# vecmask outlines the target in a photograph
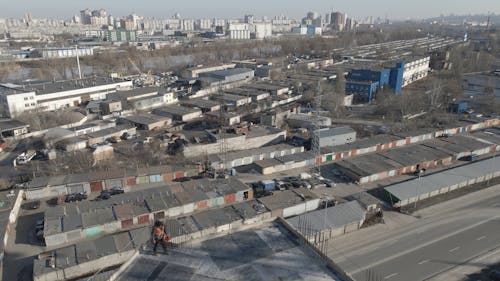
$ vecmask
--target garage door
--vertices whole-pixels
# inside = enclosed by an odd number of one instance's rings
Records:
[[[67,186],[68,192],[69,194],[74,193],[84,192],[84,187],[81,183],[80,185],[75,185]]]
[[[108,187],[109,189],[114,188],[121,188],[123,187],[123,183],[121,179],[116,179],[118,180],[111,180],[109,181],[109,185]]]
[[[347,233],[355,231],[358,229],[358,223],[356,222],[354,223],[353,223],[346,225],[345,232]]]
[[[102,181],[98,181],[100,182],[94,182],[90,183],[91,192],[99,192],[103,190],[103,186]]]

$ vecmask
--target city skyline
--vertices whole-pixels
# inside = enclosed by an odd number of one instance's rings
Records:
[[[146,2],[109,0],[104,3],[96,0],[82,1],[73,1],[69,5],[67,1],[61,0],[36,1],[30,0],[18,0],[16,5],[8,5],[2,2],[2,9],[0,13],[0,17],[20,18],[26,13],[31,13],[34,18],[51,18],[68,19],[72,16],[78,14],[80,10],[87,8],[92,9],[106,9],[112,15],[120,17],[134,13],[143,17],[170,18],[177,12],[184,18],[239,18],[246,14],[253,14],[257,17],[265,16],[270,17],[285,15],[291,18],[301,18],[309,11],[314,11],[322,15],[333,10],[340,11],[358,19],[370,16],[393,19],[413,19],[434,17],[444,14],[457,14],[464,15],[469,14],[500,13],[500,7],[495,0],[476,0],[472,6],[469,1],[461,0],[457,1],[449,0],[437,1],[424,0],[416,2],[412,2],[393,0],[380,0],[377,6],[366,7],[362,1],[355,1],[339,0],[334,2],[323,0],[295,3],[292,7],[289,1],[283,0],[272,1],[256,0],[251,2],[228,0],[216,0],[217,4],[209,3],[199,0],[168,3],[172,1],[151,0]]]

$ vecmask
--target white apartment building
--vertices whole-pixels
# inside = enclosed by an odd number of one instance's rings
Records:
[[[229,38],[232,39],[238,40],[242,40],[251,39],[250,34],[251,32],[249,24],[241,23],[230,23],[229,26]]]
[[[404,87],[416,81],[426,77],[428,75],[430,68],[430,57],[428,56],[423,58],[413,59],[409,60],[405,62],[405,67],[403,75],[403,82],[402,86]]]
[[[272,37],[273,26],[272,23],[256,23],[254,24],[255,32],[255,39],[262,39],[270,37]]]
[[[5,86],[0,86],[0,116],[9,118],[13,117],[18,113],[22,112],[36,109],[36,105],[35,92],[31,91],[25,91],[19,90]]]
[[[121,90],[130,89],[133,85],[132,81],[119,80],[108,78],[89,78],[83,79],[64,81],[52,82],[41,84],[20,86],[18,85],[4,85],[0,86],[0,115],[11,118],[24,112],[35,110],[48,111],[77,106],[86,101],[97,100],[104,100],[108,94]]]
[[[210,30],[212,27],[212,20],[210,19],[200,19],[198,20],[197,29],[202,30]]]
[[[184,31],[194,31],[195,29],[195,20],[189,19],[183,19],[181,22],[181,29]]]
[[[79,58],[80,57],[87,56],[92,56],[94,53],[94,49],[90,47],[81,47],[77,49],[75,48],[70,48],[63,47],[59,48],[45,48],[41,50],[41,54],[43,58],[61,58],[76,57],[78,53]]]

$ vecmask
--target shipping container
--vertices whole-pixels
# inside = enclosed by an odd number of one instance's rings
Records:
[[[106,181],[110,184],[107,184],[107,189],[118,188],[123,188],[123,184],[122,179],[114,179]]]

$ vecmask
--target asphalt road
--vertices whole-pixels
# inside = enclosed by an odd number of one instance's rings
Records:
[[[379,280],[403,281],[418,280],[424,280],[434,275],[447,270],[457,265],[460,265],[477,256],[488,251],[494,247],[500,247],[500,219],[496,219],[479,225],[471,229],[467,230],[461,232],[439,241],[423,247],[401,256],[386,261],[367,270],[359,272],[352,276],[359,281],[370,280],[369,276],[376,274]]]
[[[403,227],[396,232],[390,233],[378,240],[361,243],[357,246],[337,252],[333,248],[329,253],[340,266],[354,277],[357,281],[386,280],[394,281],[399,280],[409,281],[425,279],[465,263],[470,260],[500,246],[500,195],[493,195],[465,206],[456,206],[456,210],[451,210],[435,216],[420,219],[415,222]]]

